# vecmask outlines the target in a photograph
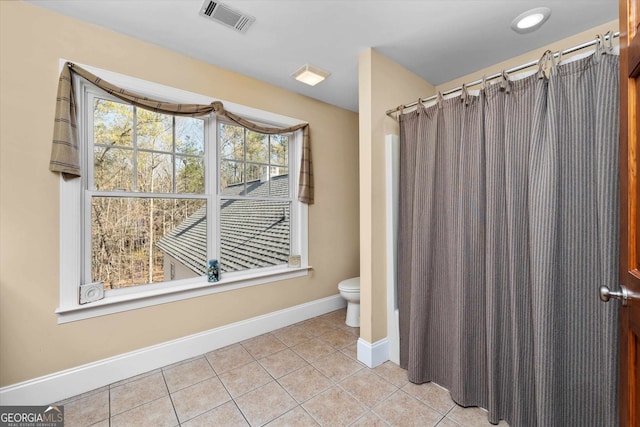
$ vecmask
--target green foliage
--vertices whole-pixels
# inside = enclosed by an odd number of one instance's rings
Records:
[[[182,193],[204,193],[205,189],[204,172],[204,160],[192,157],[179,157],[176,162],[178,170],[176,188],[177,192]]]

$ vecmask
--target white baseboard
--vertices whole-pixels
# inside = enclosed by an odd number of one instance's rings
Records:
[[[287,326],[345,307],[346,303],[338,294],[335,295],[224,326],[145,348],[51,374],[16,384],[0,388],[0,405],[47,405],[140,374],[190,358]]]
[[[357,344],[357,356],[358,360],[370,368],[373,368],[389,360],[389,342],[387,337],[372,344],[359,337]]]

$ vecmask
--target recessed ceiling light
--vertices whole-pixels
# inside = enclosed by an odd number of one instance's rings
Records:
[[[517,16],[511,23],[511,27],[515,32],[523,34],[531,32],[536,30],[542,26],[546,20],[550,17],[551,9],[544,7],[539,7],[527,11]]]
[[[291,76],[297,80],[310,86],[314,86],[322,81],[331,74],[327,71],[319,68],[308,64],[306,64],[294,72]]]

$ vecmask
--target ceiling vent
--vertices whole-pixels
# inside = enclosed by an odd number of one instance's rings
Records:
[[[219,23],[232,28],[241,33],[245,33],[248,29],[255,21],[255,17],[248,15],[242,13],[221,3],[208,0],[206,0],[203,5],[199,13],[202,16]]]

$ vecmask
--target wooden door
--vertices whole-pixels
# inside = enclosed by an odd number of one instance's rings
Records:
[[[620,195],[620,282],[635,298],[640,294],[640,215],[638,194],[640,189],[638,176],[639,168],[639,154],[638,133],[640,129],[640,37],[639,29],[640,21],[639,0],[619,0],[621,44],[620,71],[621,107],[620,112],[620,186],[621,190]],[[620,306],[620,425],[624,427],[640,426],[639,408],[640,404],[640,301],[634,298],[629,298],[627,306]]]

